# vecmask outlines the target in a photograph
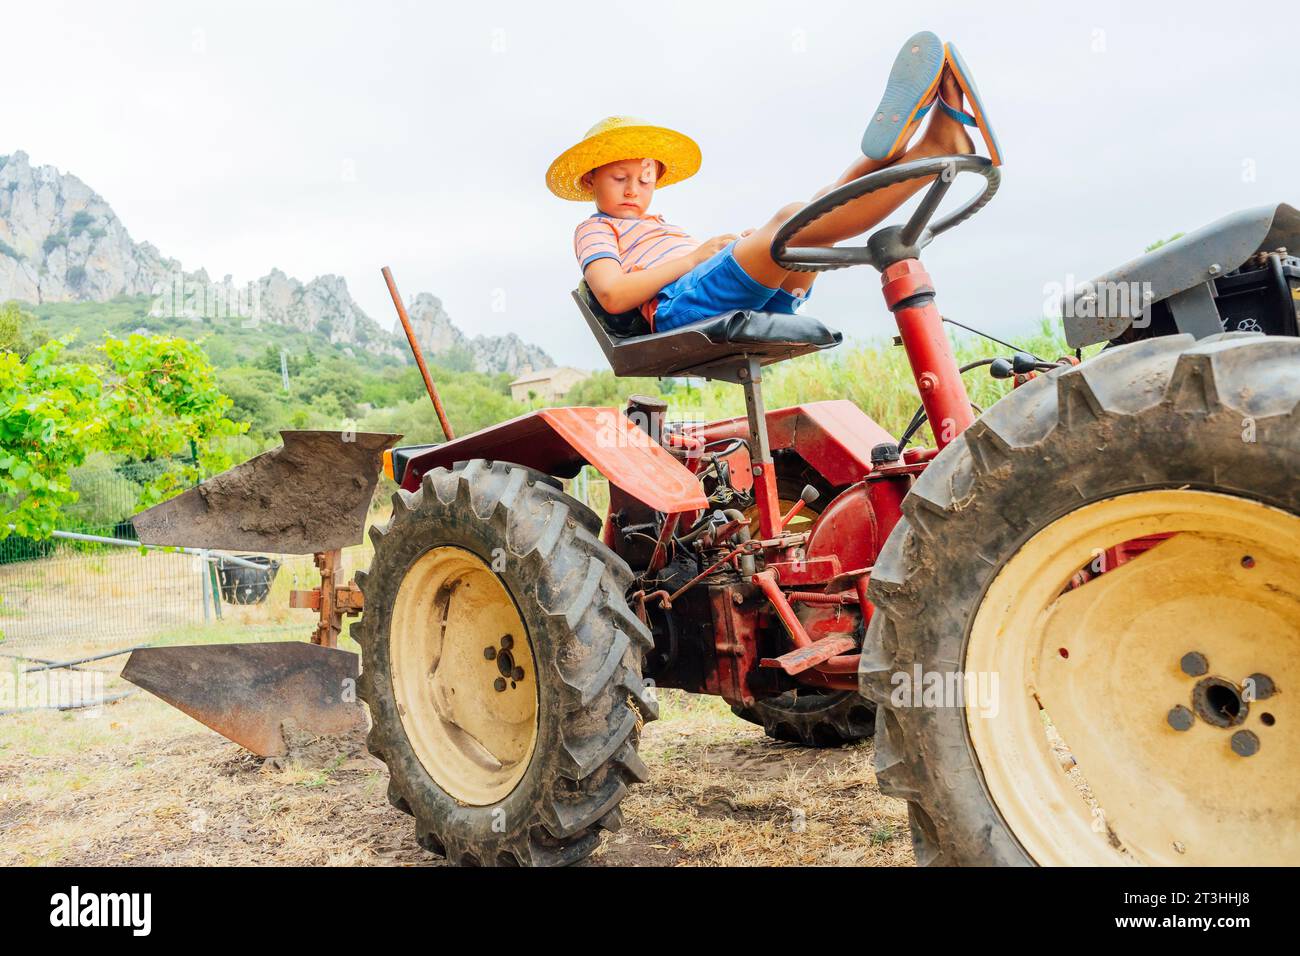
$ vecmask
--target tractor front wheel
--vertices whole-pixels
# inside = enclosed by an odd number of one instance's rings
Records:
[[[876,606],[862,656],[860,687],[879,704],[875,759],[882,793],[906,799],[919,864],[1223,865],[1300,863],[1300,713],[1288,692],[1300,682],[1300,339],[1233,334],[1195,342],[1188,336],[1151,339],[1104,352],[1081,365],[1037,378],[1000,401],[936,458],[915,485],[872,573],[869,595]]]
[[[624,601],[631,570],[598,539],[599,518],[558,489],[549,477],[510,464],[475,461],[426,474],[419,492],[395,494],[393,516],[387,527],[371,529],[376,552],[368,574],[358,576],[366,604],[356,632],[363,653],[359,690],[373,717],[367,745],[390,769],[389,801],[415,818],[417,838],[424,847],[462,865],[532,865],[573,863],[598,846],[600,829],[615,829],[628,785],[645,779],[645,768],[636,753],[641,726],[658,714],[653,695],[641,676],[642,656],[651,643],[650,633]]]

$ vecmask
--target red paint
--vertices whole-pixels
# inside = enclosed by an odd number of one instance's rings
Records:
[[[782,591],[781,591],[771,570],[765,570],[754,575],[753,582],[758,585],[775,610],[791,639],[797,648],[808,647],[813,643]]]
[[[425,473],[437,467],[451,467],[454,463],[474,459],[502,460],[532,468],[557,477],[572,477],[588,462],[618,488],[657,511],[667,514],[704,509],[708,505],[696,476],[618,410],[610,407],[575,407],[538,410],[438,446],[411,459],[402,486],[413,492]]]
[[[837,576],[843,568],[840,558],[834,554],[784,561],[775,561],[769,556],[766,568],[781,585],[787,587],[803,587],[822,584]]]
[[[770,445],[774,451],[788,449],[795,451],[831,484],[838,486],[858,481],[872,471],[870,453],[875,445],[896,440],[849,400],[827,400],[768,411],[767,418]],[[695,426],[694,433],[708,441],[724,438],[748,438],[748,419],[741,417]]]
[[[902,503],[911,488],[913,479],[912,474],[901,474],[868,481],[867,488],[877,526],[877,539],[882,547],[902,515]]]
[[[710,605],[713,622],[713,669],[705,674],[703,688],[705,692],[720,696],[729,703],[738,706],[748,706],[754,704],[755,696],[749,684],[749,678],[757,668],[756,635],[758,615],[756,607],[746,609],[736,604],[734,597],[739,593],[729,586],[709,587]]]
[[[784,530],[789,524],[806,506],[806,502],[801,498],[785,514],[780,521],[778,530]]]
[[[838,559],[841,568],[851,570],[874,565],[881,541],[878,532],[875,514],[866,483],[857,483],[844,491],[825,506],[809,530],[810,536],[805,549],[808,561],[832,555]]]
[[[940,313],[934,301],[931,280],[918,259],[905,259],[886,268],[882,274],[882,285],[886,303],[894,314],[930,425],[939,448],[943,448],[974,422],[975,418],[948,339],[943,329]]]
[[[772,462],[755,462],[751,470],[754,477],[754,499],[758,511],[760,538],[767,539],[775,537],[780,531],[781,515],[775,468]]]
[[[798,675],[856,646],[854,639],[843,636],[828,636],[775,658],[767,658],[760,660],[760,667],[781,669],[790,676]]]

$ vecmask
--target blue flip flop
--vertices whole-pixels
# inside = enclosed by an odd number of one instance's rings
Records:
[[[996,136],[990,124],[972,74],[957,50],[954,44],[949,43],[945,45],[945,62],[951,70],[966,100],[974,111],[972,115],[946,102],[940,94],[937,98],[938,106],[946,114],[965,125],[977,128],[980,132],[989,151],[990,158],[995,166],[1002,165],[1002,157]]]
[[[933,32],[923,31],[914,35],[902,46],[891,69],[883,96],[864,133],[861,145],[863,153],[871,159],[885,161],[892,159],[906,146],[908,130],[930,110],[936,98],[945,58],[945,47]]]

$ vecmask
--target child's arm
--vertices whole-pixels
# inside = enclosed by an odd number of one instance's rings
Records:
[[[591,291],[606,312],[616,315],[636,308],[656,295],[661,289],[682,276],[723,248],[737,237],[733,235],[721,235],[708,240],[691,252],[668,260],[651,268],[625,274],[615,258],[601,258],[591,261],[584,271],[584,277]]]

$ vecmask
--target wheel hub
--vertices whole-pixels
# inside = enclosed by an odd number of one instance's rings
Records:
[[[1038,863],[1271,864],[1300,861],[1300,774],[1293,756],[1300,748],[1300,714],[1288,713],[1281,690],[1300,679],[1300,517],[1252,501],[1206,491],[1162,490],[1124,495],[1080,507],[1035,534],[1000,571],[980,605],[966,643],[965,672],[999,674],[1000,705],[993,714],[967,710],[967,730],[991,797],[1018,841]],[[1152,534],[1165,540],[1137,557],[1069,590],[1070,579],[1100,551]]]
[[[480,557],[459,547],[445,546],[426,551],[407,571],[394,604],[390,633],[394,694],[404,729],[419,760],[436,784],[461,803],[480,806],[497,802],[514,790],[530,763],[538,732],[538,703],[532,647],[516,604],[498,577]]]
[[[526,673],[523,667],[516,665],[511,649],[513,648],[513,635],[507,634],[501,638],[499,646],[489,646],[484,649],[485,660],[496,662],[496,669],[499,675],[493,682],[493,688],[498,692],[502,692],[509,688],[513,690],[523,681]]]
[[[1215,727],[1226,728],[1237,726],[1245,722],[1249,712],[1249,704],[1244,700],[1240,691],[1235,684],[1221,677],[1205,677],[1197,683],[1192,691],[1193,710],[1198,717]]]

